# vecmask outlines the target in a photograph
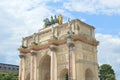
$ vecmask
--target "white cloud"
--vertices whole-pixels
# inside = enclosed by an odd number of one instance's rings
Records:
[[[12,1],[6,0],[4,0],[0,2],[0,28],[1,26],[0,33],[0,44],[3,46],[0,46],[0,57],[3,56],[5,56],[4,60],[6,61],[4,62],[10,63],[14,62],[14,59],[19,58],[14,56],[18,56],[17,48],[20,46],[22,37],[25,37],[34,33],[35,32],[36,32],[44,26],[40,26],[43,25],[43,19],[47,17],[55,14],[59,14],[60,13],[65,15],[63,16],[71,16],[71,14],[66,12],[67,11],[60,9],[62,8],[55,10],[53,8],[53,7],[47,5],[47,3],[51,0],[10,0]],[[58,2],[60,0],[54,0]],[[53,12],[54,10],[54,13]]]
[[[85,22],[87,20],[85,18],[81,18],[81,21]]]
[[[64,7],[69,10],[72,11],[82,12],[86,12],[94,14],[99,14],[100,13],[109,15],[114,14],[120,14],[120,0],[69,0],[69,1],[64,3]]]
[[[44,24],[42,22],[43,18],[44,18],[52,14],[52,10],[51,12],[49,5],[48,7],[46,4],[49,0],[10,0],[12,1],[7,0],[3,0],[2,2],[1,0],[0,7],[0,25],[1,29],[0,30],[0,44],[3,46],[0,46],[0,57],[1,57],[5,56],[3,57],[5,58],[1,58],[0,62],[1,61],[3,61],[7,63],[18,64],[18,59],[19,52],[18,54],[17,48],[20,46],[21,42],[20,44],[22,37],[24,37],[33,34],[33,33],[39,31],[37,30],[41,28],[44,27],[40,25]],[[5,60],[1,60],[3,59],[4,59]]]
[[[119,80],[119,74],[120,76],[118,69],[119,71],[120,63],[120,58],[119,60],[120,56],[120,48],[119,50],[120,44],[120,37],[111,35],[109,34],[105,34],[97,33],[96,36],[97,40],[101,41],[100,42],[98,49],[98,60],[100,65],[103,64],[110,64],[113,68],[114,69],[118,80]]]
[[[63,0],[61,0],[52,0],[55,2],[59,2]]]
[[[120,59],[117,59],[117,61],[119,64],[120,66]]]

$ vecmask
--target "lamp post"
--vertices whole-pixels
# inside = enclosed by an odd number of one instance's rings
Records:
[[[72,40],[71,34],[68,32],[66,37],[67,39],[68,52],[69,61],[69,65],[68,76],[68,80],[72,80],[73,77],[72,72],[72,54],[71,50],[73,50],[75,48],[73,43]]]

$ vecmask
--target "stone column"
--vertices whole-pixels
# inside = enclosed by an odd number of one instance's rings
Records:
[[[76,69],[75,64],[76,66],[75,61],[75,47],[73,43],[69,43],[69,48],[68,46],[69,50],[69,54],[68,52],[69,58],[69,80],[75,80],[76,78]]]
[[[75,61],[75,47],[71,47],[71,51],[70,49],[71,53],[71,58],[72,70],[72,80],[76,80],[76,69],[75,64],[76,66]]]
[[[69,57],[69,69],[68,74],[69,80],[75,80],[76,79],[76,75],[75,62],[75,55],[74,50],[75,52],[75,46],[72,40],[71,34],[68,32],[67,37],[66,35],[67,39],[68,51],[69,49],[68,53]]]
[[[20,54],[19,57],[20,57],[20,61],[19,74],[19,80],[25,80],[25,75],[24,77],[25,73],[25,55],[24,54]]]
[[[31,58],[30,71],[30,80],[37,80],[37,63],[35,62],[37,62],[36,58],[37,60],[36,56],[36,52],[32,51],[31,54]]]
[[[55,45],[50,45],[51,57],[51,68],[50,73],[51,71],[50,76],[51,79],[49,80],[57,80],[57,61],[55,52],[56,50]]]

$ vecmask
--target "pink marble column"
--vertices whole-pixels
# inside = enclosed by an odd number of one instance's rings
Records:
[[[72,54],[74,54],[75,46],[72,40],[72,36],[70,32],[68,32],[66,36],[67,40],[68,49],[69,61],[69,67],[68,74],[69,80],[71,80],[75,79],[75,58],[73,57],[76,57]]]
[[[24,80],[24,57],[26,57],[22,54],[19,55],[20,59],[20,63],[19,72],[19,80]]]
[[[72,80],[72,76],[73,78],[72,73],[72,54],[70,48],[69,49],[69,75],[68,73],[69,77],[69,80]]]
[[[49,80],[54,80],[54,54],[53,50],[54,50],[53,46],[50,46],[51,54],[51,71],[50,69],[51,74],[50,78],[52,79]]]
[[[35,60],[36,56],[36,53],[35,52],[31,52],[31,58],[30,71],[30,80],[36,80],[36,76],[35,78],[36,74],[35,75],[36,72],[36,66],[35,68],[36,64],[36,58]]]
[[[22,78],[22,60],[20,58],[20,62],[19,71],[19,79],[17,80],[22,80],[21,76]]]
[[[55,45],[50,45],[51,57],[51,71],[50,69],[51,73],[50,77],[51,75],[50,79],[51,78],[50,80],[56,80],[57,75],[55,74],[57,74],[56,71],[56,58],[55,49],[56,51]]]

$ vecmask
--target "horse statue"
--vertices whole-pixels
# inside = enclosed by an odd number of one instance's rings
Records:
[[[55,14],[54,19],[54,23],[58,23],[58,19]]]
[[[51,23],[47,17],[46,19],[42,20],[45,22],[44,24],[46,28],[48,26],[51,25]]]
[[[51,24],[54,24],[55,23],[52,15],[51,17]]]

